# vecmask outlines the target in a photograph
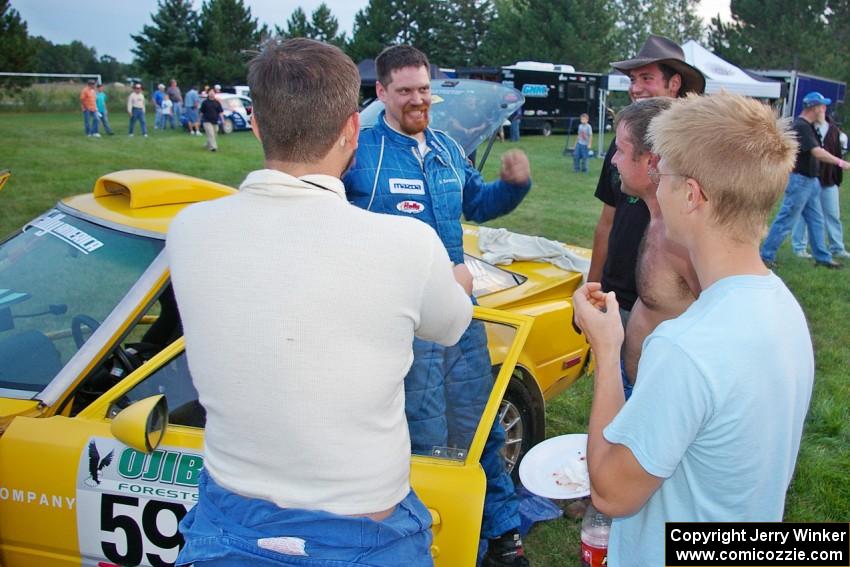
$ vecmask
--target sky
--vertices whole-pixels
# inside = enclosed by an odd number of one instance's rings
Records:
[[[108,54],[125,63],[130,62],[133,57],[131,50],[134,45],[130,35],[139,33],[144,25],[151,23],[150,15],[157,10],[157,0],[82,0],[77,2],[66,0],[12,0],[11,4],[27,23],[29,35],[41,35],[55,44],[64,44],[76,40],[96,49],[98,56]],[[300,5],[308,16],[323,0],[244,0],[245,4],[251,8],[252,16],[273,29],[274,25],[284,28],[290,13]],[[343,30],[350,36],[356,12],[367,5],[368,0],[325,0]],[[729,16],[729,0],[702,0],[699,12],[707,24],[711,17],[718,13],[727,20]],[[200,11],[202,0],[193,0],[196,10]]]

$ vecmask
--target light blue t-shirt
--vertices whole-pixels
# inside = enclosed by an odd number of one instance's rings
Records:
[[[633,395],[603,433],[609,442],[627,445],[646,472],[665,480],[636,515],[614,519],[609,542],[609,566],[664,566],[664,523],[670,521],[782,521],[786,491],[792,477],[813,383],[814,361],[811,339],[802,309],[782,281],[772,273],[766,276],[733,276],[713,283],[681,317],[663,323],[645,340]]]
[[[199,107],[200,101],[198,92],[193,88],[188,91],[184,99],[184,104],[185,108],[190,109],[196,109]]]
[[[592,133],[592,128],[589,123],[587,124],[580,124],[578,127],[578,134],[577,143],[584,145],[589,145],[590,137]]]

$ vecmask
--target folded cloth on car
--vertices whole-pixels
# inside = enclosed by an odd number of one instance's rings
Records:
[[[580,272],[586,281],[590,265],[590,260],[566,247],[563,243],[541,237],[513,233],[503,228],[494,229],[482,226],[478,228],[478,244],[483,254],[482,259],[488,263],[506,265],[510,264],[515,260],[548,262],[565,270]]]

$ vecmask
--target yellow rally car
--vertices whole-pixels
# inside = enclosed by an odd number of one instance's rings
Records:
[[[169,221],[187,204],[232,194],[230,187],[175,174],[134,169],[107,175],[97,180],[93,192],[66,199],[0,243],[0,564],[5,566],[94,565],[172,565],[183,542],[176,525],[195,502],[202,457],[204,413],[191,382],[163,249]],[[509,432],[508,457],[515,463],[523,450],[544,437],[544,400],[563,390],[581,374],[588,358],[588,345],[573,329],[571,297],[581,276],[546,264],[519,262],[506,271],[475,259],[477,227],[466,227],[465,244],[481,304],[475,316],[486,325],[496,381],[469,447],[435,447],[430,455],[412,456],[412,485],[434,515],[434,561],[442,567],[475,565],[486,479],[478,462],[492,421],[499,413]]]

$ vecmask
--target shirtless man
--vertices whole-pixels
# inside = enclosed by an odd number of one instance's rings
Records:
[[[636,270],[636,260],[639,250],[639,244],[649,222],[649,210],[642,200],[626,194],[620,189],[620,182],[611,162],[616,147],[613,141],[606,154],[595,195],[604,203],[594,235],[592,260],[588,280],[601,283],[604,291],[615,291],[620,306],[621,316],[626,324],[637,297]],[[686,62],[683,50],[671,40],[661,36],[650,35],[637,55],[633,59],[611,63],[613,67],[630,78],[629,97],[633,101],[656,97],[683,97],[692,92],[700,94],[705,90],[705,78],[699,70]]]
[[[696,274],[684,248],[665,237],[664,224],[656,197],[658,181],[657,159],[646,140],[646,134],[650,121],[664,110],[670,107],[673,99],[664,97],[638,100],[624,109],[616,117],[616,151],[611,161],[618,169],[622,183],[621,188],[625,194],[642,199],[650,212],[650,221],[640,245],[636,270],[636,279],[638,296],[626,325],[623,358],[624,387],[628,398],[635,377],[644,339],[663,321],[677,317],[698,297],[700,289]]]

